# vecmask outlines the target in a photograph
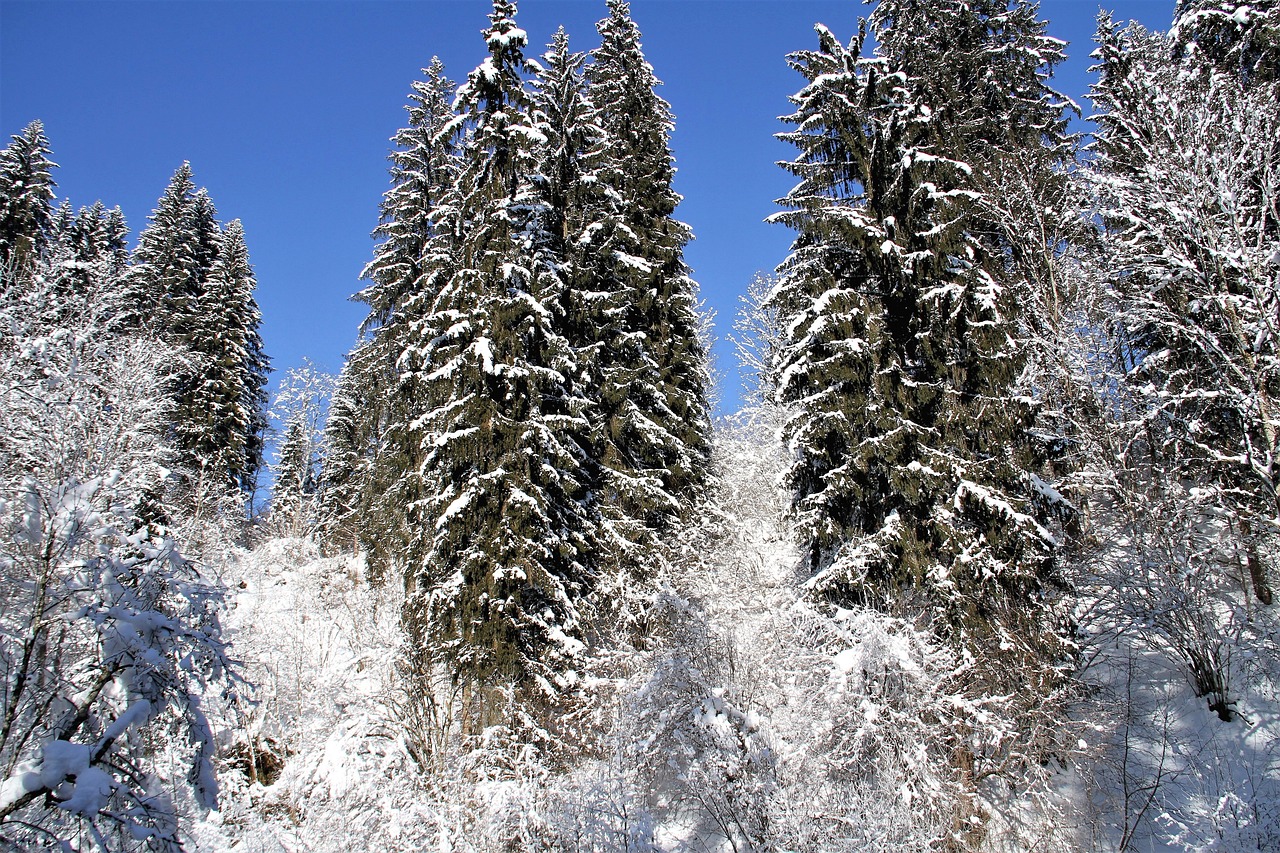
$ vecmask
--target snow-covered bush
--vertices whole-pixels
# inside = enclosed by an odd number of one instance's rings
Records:
[[[184,781],[204,806],[214,803],[213,738],[202,704],[207,685],[226,678],[226,659],[219,636],[217,592],[203,583],[168,535],[159,497],[167,478],[162,385],[172,356],[154,340],[106,338],[81,310],[57,326],[43,326],[27,308],[44,280],[39,273],[4,292],[0,313],[0,611],[0,841],[26,849],[178,849],[177,818],[170,791]]]

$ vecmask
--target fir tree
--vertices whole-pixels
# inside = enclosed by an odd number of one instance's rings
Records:
[[[386,406],[386,401],[377,399],[378,389],[365,384],[364,379],[377,373],[362,363],[368,351],[366,343],[350,353],[338,378],[323,431],[320,488],[319,530],[322,540],[332,547],[354,551],[364,546],[373,577],[380,579],[396,558],[386,551],[407,540],[405,534],[392,535],[378,527],[381,522],[390,519],[398,521],[404,518],[404,510],[389,516],[385,512],[374,515],[368,505],[375,496],[370,487],[370,472],[375,460],[373,454],[379,445],[377,433],[370,433],[370,413]]]
[[[247,492],[253,490],[263,459],[263,443],[266,426],[266,385],[270,368],[259,332],[261,314],[254,297],[256,281],[248,256],[243,227],[239,220],[231,220],[220,237],[219,256],[211,268],[201,310],[210,328],[218,332],[199,347],[211,369],[201,388],[212,420],[206,437],[209,453],[221,458],[213,466],[220,472],[225,470],[232,484]],[[210,443],[209,436],[219,436]]]
[[[603,130],[595,123],[596,111],[587,93],[584,73],[585,53],[570,51],[568,34],[560,27],[549,46],[534,82],[533,110],[537,127],[545,140],[541,146],[543,161],[536,181],[551,220],[548,228],[555,242],[554,250],[565,266],[567,274],[578,279],[577,270],[588,260],[575,241],[586,224],[584,217],[591,203],[595,172],[603,147]],[[570,287],[566,292],[567,299],[583,298]],[[574,328],[572,333],[579,338],[586,330]],[[581,281],[580,286],[587,289],[590,283]]]
[[[417,445],[409,432],[423,415],[425,403],[411,373],[398,360],[415,334],[426,334],[418,322],[438,289],[440,256],[428,252],[436,235],[435,209],[457,174],[456,155],[447,127],[452,119],[453,83],[445,76],[441,60],[433,58],[422,80],[413,82],[407,108],[409,123],[393,137],[391,188],[384,196],[374,258],[361,273],[371,283],[355,297],[371,309],[361,328],[363,339],[348,357],[337,391],[337,417],[330,440],[337,452],[325,462],[322,525],[330,536],[344,530],[366,551],[374,576],[404,569],[409,540],[407,511],[422,495],[416,472],[422,460],[410,450]]]
[[[123,327],[149,327],[167,341],[185,345],[197,316],[195,306],[200,297],[211,262],[209,246],[216,238],[216,224],[211,221],[198,222],[195,208],[195,187],[189,163],[184,163],[174,174],[149,221],[149,225],[140,234],[128,277],[130,303],[120,323]]]
[[[914,615],[927,613],[937,634],[958,646],[1019,665],[986,667],[975,690],[992,693],[1019,691],[1032,698],[1047,692],[1065,652],[1052,602],[1060,580],[1039,497],[1039,462],[1031,436],[1036,407],[1016,387],[1027,354],[1019,341],[1019,283],[1011,246],[984,204],[985,182],[1022,149],[1060,140],[1062,106],[1042,82],[1061,52],[1025,4],[904,2],[882,2],[869,19],[878,44],[872,56],[862,56],[866,28],[847,48],[819,26],[819,50],[795,53],[789,61],[809,82],[794,98],[796,130],[781,135],[801,152],[786,168],[800,179],[773,220],[795,227],[799,234],[769,302],[785,332],[774,370],[777,397],[792,411],[784,430],[797,458],[788,476],[798,530],[807,548],[812,590],[833,599]]]
[[[1280,4],[1273,0],[1251,0],[1245,3],[1234,0],[1179,0],[1175,7],[1174,24],[1169,36],[1174,50],[1188,58],[1193,66],[1218,70],[1251,83],[1280,80]]]
[[[70,312],[91,307],[103,327],[114,327],[118,313],[123,309],[125,294],[122,278],[128,267],[127,226],[119,207],[109,212],[100,201],[72,215],[70,203],[64,202],[58,209],[50,230],[50,272],[56,279],[51,290],[55,296],[55,311]]]
[[[596,521],[590,505],[595,476],[587,446],[589,428],[574,350],[558,329],[564,282],[554,249],[553,219],[535,187],[542,136],[532,124],[524,76],[533,70],[522,54],[528,37],[515,23],[515,3],[497,0],[485,36],[490,55],[458,91],[459,118],[452,129],[463,163],[454,190],[439,208],[441,233],[451,241],[454,263],[420,327],[434,334],[419,338],[401,357],[422,387],[431,407],[421,426],[423,498],[411,511],[415,543],[404,620],[425,663],[446,662],[457,681],[482,690],[472,693],[474,719],[485,720],[488,689],[514,683],[552,691],[572,685],[571,665],[579,646],[579,608],[592,587]]]
[[[246,491],[252,490],[262,459],[262,434],[265,427],[265,383],[269,368],[258,331],[261,318],[252,294],[256,284],[248,261],[242,226],[234,220],[223,234],[207,191],[196,190],[189,164],[184,163],[173,177],[140,239],[126,278],[128,305],[116,328],[138,324],[188,353],[187,366],[174,381],[174,435],[180,459],[187,471],[198,476],[202,488],[234,487]]]
[[[591,119],[603,135],[604,147],[593,170],[592,187],[577,234],[579,286],[588,297],[580,326],[598,406],[596,420],[610,511],[627,539],[644,540],[647,530],[664,530],[683,517],[707,491],[710,428],[706,393],[705,352],[699,333],[696,287],[683,260],[683,247],[691,238],[690,228],[672,217],[680,198],[672,188],[674,167],[668,139],[674,122],[668,104],[655,93],[659,83],[642,51],[639,31],[624,0],[609,0],[609,16],[597,24],[602,38],[587,70],[588,96],[595,112]]]
[[[50,148],[41,121],[30,122],[21,134],[13,136],[10,145],[0,152],[0,265],[17,268],[34,260],[44,249],[53,218],[52,205],[54,182],[50,171],[58,165],[49,160]]]
[[[281,530],[294,535],[302,535],[308,527],[309,520],[308,516],[309,504],[317,489],[315,448],[309,428],[304,417],[296,415],[286,425],[279,449],[275,473],[275,485],[272,492],[272,521]]]

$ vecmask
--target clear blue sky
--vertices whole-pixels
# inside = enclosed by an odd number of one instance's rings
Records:
[[[56,162],[57,193],[78,206],[98,201],[122,207],[136,236],[176,167],[189,159],[199,185],[207,186],[223,220],[242,219],[256,272],[266,348],[277,370],[298,365],[304,356],[336,373],[364,312],[347,298],[361,286],[357,275],[370,256],[379,200],[388,183],[386,158],[411,82],[436,53],[459,81],[483,58],[488,0],[428,0],[424,2],[158,2],[49,2],[0,0],[0,131],[4,142],[36,117],[44,121]],[[784,258],[792,235],[783,227],[762,224],[792,181],[774,162],[791,157],[791,148],[771,138],[802,79],[785,65],[785,53],[814,46],[813,24],[820,20],[846,41],[867,9],[857,2],[746,0],[633,0],[632,11],[677,122],[673,145],[679,170],[676,187],[686,198],[677,214],[697,235],[685,254],[717,319],[719,362],[729,376],[722,408],[731,412],[739,396],[731,346],[724,339],[745,286],[756,271],[772,269]],[[1052,34],[1069,42],[1070,61],[1059,71],[1057,87],[1083,104],[1097,4],[1094,0],[1048,0],[1041,5]],[[594,23],[605,14],[604,0],[523,0],[518,17],[537,55],[561,23],[579,51],[598,44]],[[1105,7],[1154,29],[1168,28],[1174,0],[1116,0]]]

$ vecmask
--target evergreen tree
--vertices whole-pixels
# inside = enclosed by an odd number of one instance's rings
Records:
[[[528,37],[515,23],[515,3],[496,0],[485,36],[490,55],[458,91],[459,120],[451,127],[463,163],[454,190],[438,208],[440,232],[451,242],[453,265],[432,304],[401,359],[423,389],[431,407],[421,425],[423,497],[410,511],[415,540],[404,619],[424,663],[447,662],[456,680],[472,687],[471,720],[482,722],[495,710],[486,704],[491,689],[514,683],[553,692],[573,683],[572,662],[578,650],[579,608],[591,589],[597,550],[591,496],[596,480],[588,448],[587,407],[574,350],[559,330],[564,281],[550,224],[554,219],[536,189],[541,136],[532,124],[524,75],[533,70],[522,54]]]
[[[195,347],[202,355],[207,372],[193,397],[196,405],[203,406],[208,418],[201,436],[192,438],[207,466],[229,478],[230,483],[247,492],[253,490],[262,461],[266,418],[266,384],[270,369],[259,332],[261,314],[253,295],[257,283],[249,262],[242,224],[235,219],[227,225],[220,238],[219,254],[210,271],[200,307],[206,335],[194,338]]]
[[[365,338],[350,355],[339,386],[339,417],[334,423],[334,439],[342,449],[326,466],[326,527],[360,508],[360,542],[376,575],[404,569],[411,538],[407,512],[423,495],[417,472],[422,463],[419,425],[428,405],[415,375],[400,358],[414,340],[431,339],[422,322],[440,288],[448,255],[441,252],[437,208],[457,177],[456,147],[450,131],[454,85],[445,75],[441,61],[434,57],[421,81],[415,81],[409,96],[408,125],[394,135],[390,187],[383,199],[375,255],[361,275],[371,283],[355,297],[371,309],[360,330]],[[348,407],[343,402],[357,399],[360,405]]]
[[[1251,0],[1245,3],[1234,0],[1179,0],[1175,6],[1174,23],[1169,36],[1175,51],[1186,56],[1193,66],[1215,69],[1249,82],[1275,81],[1280,78],[1280,4],[1273,0]]]
[[[149,220],[149,225],[140,234],[127,278],[130,299],[126,315],[119,320],[122,328],[148,327],[167,341],[183,345],[187,344],[196,315],[195,306],[201,294],[211,261],[206,246],[217,238],[213,222],[198,223],[195,210],[195,187],[189,163],[184,163],[173,176]]]
[[[574,324],[583,335],[582,346],[598,403],[596,422],[611,514],[627,540],[644,540],[651,530],[663,530],[687,515],[689,507],[704,495],[708,485],[710,427],[706,392],[705,351],[699,333],[696,287],[683,260],[683,246],[692,238],[688,226],[672,218],[680,198],[671,187],[675,170],[668,140],[673,124],[669,105],[655,94],[659,83],[642,51],[639,31],[624,0],[609,0],[609,16],[597,24],[602,40],[586,72],[593,122],[603,134],[604,147],[594,164],[591,187],[574,241],[585,316]]]
[[[187,353],[187,365],[174,381],[174,434],[180,460],[187,471],[199,477],[200,488],[234,487],[246,491],[252,490],[262,461],[262,435],[265,428],[265,383],[269,368],[258,331],[261,318],[252,294],[256,284],[247,256],[242,226],[235,220],[222,233],[215,209],[205,189],[196,190],[189,164],[184,163],[173,177],[140,239],[126,278],[128,306],[116,323],[119,330],[139,325]]]
[[[389,533],[377,526],[388,519],[398,522],[405,518],[405,510],[390,515],[384,511],[375,515],[369,508],[370,501],[376,497],[370,487],[370,473],[375,460],[373,454],[379,445],[376,434],[370,432],[370,412],[386,406],[386,401],[377,399],[378,389],[369,387],[363,379],[377,373],[362,363],[370,349],[363,343],[350,353],[338,378],[323,431],[319,526],[321,539],[331,547],[356,549],[364,547],[373,577],[380,578],[395,561],[397,556],[386,552],[408,539],[402,532]]]
[[[315,448],[306,419],[299,414],[292,418],[286,425],[279,449],[271,507],[272,519],[277,528],[293,535],[302,535],[308,527],[308,504],[317,490]]]
[[[17,268],[37,258],[44,249],[53,218],[52,205],[54,182],[50,171],[58,165],[49,160],[50,148],[41,121],[30,122],[21,134],[13,136],[10,145],[0,152],[0,265]]]
[[[595,122],[597,113],[588,96],[584,73],[585,53],[570,51],[568,35],[560,28],[549,45],[534,81],[533,109],[537,130],[545,137],[541,146],[543,161],[536,182],[551,219],[548,228],[554,240],[554,249],[576,286],[566,289],[566,298],[582,300],[582,295],[574,290],[589,289],[590,285],[578,271],[589,258],[577,245],[575,239],[587,224],[584,218],[593,198],[595,171],[603,151],[603,131]],[[580,339],[587,330],[574,327],[571,334]],[[570,319],[582,319],[583,310],[578,307]]]
[[[862,56],[866,29],[847,47],[819,26],[819,49],[792,54],[791,65],[807,79],[783,138],[800,148],[800,157],[786,166],[800,181],[783,202],[790,209],[773,217],[799,232],[768,303],[785,331],[774,370],[777,398],[792,411],[783,431],[797,455],[788,477],[798,531],[806,546],[813,590],[833,599],[929,618],[936,634],[987,659],[973,689],[986,694],[1016,693],[1030,699],[1047,694],[1065,650],[1053,604],[1059,577],[1041,499],[1040,461],[1031,438],[1036,408],[1017,386],[1027,353],[1020,341],[1018,246],[994,218],[984,196],[992,176],[1027,147],[1062,144],[1063,106],[1043,82],[1060,52],[1028,4],[892,1],[880,3],[869,21],[878,44],[872,56]]]
[[[433,231],[432,212],[453,180],[457,170],[456,158],[447,131],[453,116],[452,106],[455,84],[444,75],[443,63],[434,56],[421,81],[414,81],[406,108],[409,123],[391,138],[396,147],[390,157],[392,188],[385,194],[381,207],[381,221],[373,235],[380,240],[373,259],[362,272],[362,278],[372,282],[354,298],[369,306],[371,312],[360,330],[365,333],[391,326],[398,320],[415,293],[424,270],[424,254]]]
[[[65,313],[91,307],[102,326],[114,326],[125,296],[122,278],[128,267],[127,226],[119,207],[109,212],[100,201],[73,214],[70,204],[64,201],[59,207],[50,230],[50,272],[55,278],[51,292],[56,294],[54,311]]]

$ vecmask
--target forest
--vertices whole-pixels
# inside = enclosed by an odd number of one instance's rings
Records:
[[[672,114],[626,0],[603,0],[596,47],[578,52],[561,28],[540,53],[518,22],[515,0],[493,0],[473,69],[456,81],[431,57],[411,88],[357,301],[367,312],[338,376],[309,365],[284,371],[273,393],[246,227],[220,213],[189,162],[178,168],[135,237],[120,210],[58,198],[53,145],[36,117],[0,155],[0,850],[29,851],[973,851],[1280,851],[1280,19],[1278,0],[1179,0],[1166,32],[1098,14],[1087,105],[1053,88],[1065,50],[1032,0],[870,0],[854,34],[825,28],[787,57],[797,87],[779,129],[793,186],[769,220],[793,235],[790,252],[746,287],[731,337],[752,387],[737,413],[713,417],[712,325],[684,255],[693,230],[677,218]]]

